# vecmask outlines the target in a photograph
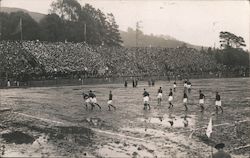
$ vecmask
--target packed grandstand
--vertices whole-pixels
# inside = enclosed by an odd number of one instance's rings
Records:
[[[192,48],[183,47],[175,48],[160,48],[150,47],[136,48],[114,47],[99,46],[89,45],[85,43],[57,42],[56,43],[35,41],[1,41],[0,46],[1,68],[0,66],[1,77],[14,78],[19,81],[22,75],[29,75],[35,78],[48,77],[54,74],[61,76],[65,76],[75,74],[93,76],[132,76],[139,75],[143,76],[158,75],[175,75],[189,73],[217,73],[226,68],[222,65],[217,63],[214,56],[204,51],[203,52]]]

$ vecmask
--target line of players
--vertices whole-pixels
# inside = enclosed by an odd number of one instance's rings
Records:
[[[88,109],[88,105],[92,106],[91,107],[91,110],[93,110],[95,106],[98,106],[101,111],[101,107],[97,102],[96,95],[94,94],[92,90],[91,91],[90,89],[89,94],[83,93],[83,98],[85,102],[84,105],[85,103],[86,110]],[[188,109],[187,105],[188,99],[187,90],[190,94],[191,90],[191,82],[189,81],[185,81],[184,83],[183,100],[183,104],[186,112]],[[144,108],[142,109],[146,110],[150,110],[151,108],[149,102],[149,93],[144,88],[143,96]],[[222,113],[223,113],[223,109],[221,104],[221,100],[220,96],[218,92],[216,92],[215,101],[216,112],[217,114],[220,107]],[[204,107],[205,99],[205,95],[201,92],[203,91],[199,90],[199,103],[201,110],[201,112],[204,112],[205,108]],[[168,97],[169,109],[174,107],[173,103],[173,92],[171,87],[170,90]],[[112,104],[112,100],[113,96],[112,91],[110,91],[109,96],[108,103],[107,101],[109,111],[110,111],[112,107],[115,111],[116,109],[116,107]],[[159,107],[161,105],[163,94],[162,88],[161,86],[158,90],[158,91],[157,99]],[[175,93],[177,85],[175,81],[173,87]]]
[[[86,110],[88,109],[88,105],[92,106],[91,107],[91,110],[93,110],[95,106],[98,106],[101,111],[101,107],[97,102],[96,95],[94,94],[92,90],[90,90],[89,93],[90,94],[82,93],[83,98],[85,102],[84,105],[85,103]],[[111,108],[112,107],[115,111],[116,109],[116,107],[112,104],[112,100],[113,96],[112,91],[110,91],[109,96],[108,102],[107,102],[109,110],[110,112]]]
[[[191,90],[191,82],[189,81],[185,81],[184,83],[183,100],[183,104],[185,108],[185,111],[189,110],[188,109],[187,105],[188,99],[187,90],[190,94]],[[146,110],[150,110],[151,108],[149,102],[149,93],[148,93],[145,88],[144,91],[143,96],[144,108],[142,109]],[[220,107],[222,113],[223,113],[223,109],[221,103],[221,98],[218,91],[217,93],[216,91],[215,102],[216,112],[217,114]],[[204,112],[205,108],[204,107],[205,99],[205,95],[203,94],[201,90],[199,90],[199,103],[201,110],[201,112]],[[171,87],[170,90],[168,97],[169,109],[174,107],[173,103],[173,92]],[[162,88],[161,86],[158,90],[157,101],[158,101],[158,105],[161,105],[163,93]],[[175,81],[173,86],[174,88],[174,93],[176,90],[176,82]]]

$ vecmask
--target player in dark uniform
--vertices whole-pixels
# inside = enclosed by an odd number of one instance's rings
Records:
[[[187,84],[188,93],[192,92],[191,91],[191,87],[192,85],[190,81],[188,79]]]
[[[96,95],[91,91],[93,90],[90,90],[89,95],[91,107],[91,110],[93,110],[96,104],[98,106],[101,111],[101,107],[97,102]]]
[[[176,92],[176,90],[177,84],[176,86],[176,81],[175,81],[173,86],[174,88],[174,92]]]
[[[148,80],[148,85],[151,86],[151,79]]]
[[[188,123],[187,116],[185,116],[183,121],[184,127],[188,127]]]
[[[199,104],[201,108],[201,112],[204,112],[204,105],[205,95],[201,92],[203,91],[199,90]]]
[[[144,106],[144,110],[147,110],[147,106],[149,110],[151,109],[149,103],[149,93],[145,90],[147,89],[144,89],[143,98]]]
[[[184,90],[187,91],[188,89],[187,84],[187,80],[185,80],[184,83]]]
[[[83,92],[82,95],[82,96],[84,100],[84,104],[86,108],[86,111],[88,109],[88,105],[90,101],[88,94],[87,94]]]
[[[158,99],[158,105],[161,105],[162,97],[162,92],[163,94],[162,88],[161,86],[158,90],[157,101]]]
[[[169,110],[172,106],[173,108],[172,100],[173,102],[173,95],[172,88],[170,88],[169,97],[168,99],[169,103],[169,108],[168,106]]]
[[[184,83],[184,88],[187,87],[187,80],[185,80]]]
[[[156,85],[155,84],[155,80],[153,78],[151,81],[152,86]]]
[[[116,110],[116,108],[113,104],[112,106],[112,97],[113,99],[112,91],[110,91],[109,98],[108,102],[107,102],[109,110],[110,111],[111,110],[110,107],[113,107],[114,110]]]
[[[135,80],[133,78],[132,83],[133,88],[135,88]]]
[[[127,81],[128,80],[125,80],[124,87],[127,88],[127,83],[128,85]]]
[[[188,97],[186,91],[184,90],[183,100],[183,104],[185,107],[185,111],[189,110],[188,109],[187,105]]]
[[[218,113],[218,108],[220,108],[222,113],[223,113],[223,109],[221,103],[221,98],[218,92],[216,92],[216,97],[215,101],[216,109],[216,113]]]

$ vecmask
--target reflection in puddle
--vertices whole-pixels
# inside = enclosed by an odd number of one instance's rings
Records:
[[[152,117],[146,118],[142,118],[139,120],[146,122],[144,123],[160,124],[164,126],[171,127],[187,127],[194,126],[195,124],[195,118],[194,120],[195,116],[194,115],[182,116],[176,116],[162,115],[164,116]]]
[[[1,134],[3,139],[8,143],[23,144],[29,144],[34,142],[35,141],[34,137],[33,137],[28,134],[24,133],[20,131],[9,131]]]
[[[8,144],[5,149],[4,154],[1,154],[5,157],[45,157],[51,156],[51,155],[47,153],[52,153],[52,150],[53,146],[49,145],[48,145],[47,141],[48,137],[44,135],[42,135],[31,143],[17,144]]]

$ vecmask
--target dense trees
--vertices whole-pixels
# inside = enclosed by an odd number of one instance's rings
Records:
[[[40,25],[42,29],[43,34],[42,39],[48,41],[63,41],[65,38],[64,32],[63,21],[57,14],[50,14],[48,15],[40,21]]]
[[[75,0],[57,0],[52,2],[51,7],[52,7],[50,11],[53,13],[57,14],[63,19],[61,20],[77,21],[79,19],[79,15],[81,11],[81,5]]]
[[[220,39],[221,46],[223,49],[232,48],[240,48],[246,46],[245,43],[244,39],[240,36],[237,36],[232,33],[225,31],[223,31],[225,32],[221,31],[219,36],[221,40]]]
[[[246,46],[243,38],[239,36],[237,36],[232,33],[224,31],[225,32],[221,31],[219,36],[221,40],[220,41],[221,45],[221,49],[215,49],[213,50],[210,48],[207,49],[208,54],[213,54],[217,62],[225,66],[224,67],[230,71],[239,72],[243,70],[244,71],[249,70],[249,63],[250,65],[249,58],[249,52],[246,51],[241,48],[245,46]]]
[[[20,40],[20,30],[18,30],[20,19],[22,19],[22,30],[24,40],[36,40],[36,39],[55,42],[56,41],[62,41],[81,42],[85,41],[90,44],[99,45],[103,44],[109,46],[120,46],[122,42],[119,31],[119,27],[116,22],[114,17],[112,13],[105,15],[100,9],[96,9],[88,3],[82,6],[75,0],[56,0],[52,2],[51,7],[50,14],[46,15],[38,24],[26,13],[20,12],[11,13],[11,14],[0,13],[2,34],[1,39],[8,40]]]
[[[4,40],[19,40],[21,37],[20,27],[22,27],[23,39],[26,40],[33,40],[40,39],[41,35],[41,31],[40,27],[36,22],[35,20],[30,17],[27,13],[21,12],[15,12],[8,14],[4,13],[0,13],[0,17],[2,22],[2,30],[1,39]]]

